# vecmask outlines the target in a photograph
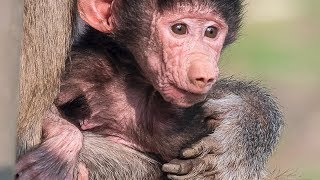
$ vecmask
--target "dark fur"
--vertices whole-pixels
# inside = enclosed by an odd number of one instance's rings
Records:
[[[234,107],[226,114],[225,118],[216,129],[215,131],[211,136],[213,141],[217,143],[217,145],[223,153],[215,156],[214,161],[218,172],[216,176],[217,179],[262,179],[271,176],[266,172],[265,167],[267,161],[274,149],[279,139],[280,132],[283,125],[282,115],[276,102],[270,94],[256,83],[252,82],[237,81],[229,78],[218,81],[213,89],[213,91],[208,98],[213,99],[226,99],[227,95],[234,95],[241,99],[241,104],[240,105],[235,102],[219,104],[218,100],[216,106],[220,106],[222,109],[217,111],[224,111],[223,109],[227,105]]]
[[[163,177],[158,163],[178,156],[180,150],[203,137],[215,128],[215,132],[209,136],[223,152],[222,154],[212,154],[212,163],[216,165],[216,179],[259,179],[263,177],[265,163],[278,139],[281,124],[281,116],[275,103],[265,91],[252,84],[230,80],[219,81],[214,87],[209,95],[206,107],[201,103],[187,109],[175,107],[164,101],[161,97],[153,88],[141,72],[134,58],[140,55],[141,45],[150,32],[142,30],[148,30],[151,22],[148,15],[148,6],[147,2],[129,1],[117,1],[118,13],[118,26],[114,34],[106,35],[90,28],[86,34],[73,48],[73,52],[70,59],[67,63],[60,94],[55,102],[64,118],[79,126],[82,120],[86,120],[103,123],[100,126],[90,129],[91,133],[83,133],[84,137],[83,147],[78,158],[88,166],[90,179],[157,179]],[[121,125],[107,109],[117,107],[115,98],[119,95],[112,88],[118,89],[125,88],[129,105],[133,95],[142,93],[140,108],[136,113],[140,121],[121,132]],[[241,20],[241,1],[202,1],[213,7],[225,17],[230,29],[225,45],[234,41]],[[109,131],[120,132],[131,138],[129,140],[148,150],[139,152],[105,139]],[[224,114],[224,118],[218,126],[211,126],[211,119],[205,117],[203,111],[213,110],[211,115]],[[158,10],[175,7],[171,1],[158,1]],[[185,176],[190,179],[199,178],[203,169]],[[65,168],[71,168],[61,159],[58,167]],[[44,177],[57,176],[61,172],[57,170]],[[42,161],[50,161],[59,157],[51,156]],[[34,153],[45,154],[46,151],[39,151]],[[189,2],[193,3],[195,1],[181,1],[181,3]],[[133,169],[137,169],[137,173],[133,173]],[[152,153],[150,157],[146,152]],[[42,171],[48,170],[41,167]]]
[[[62,90],[60,94],[66,94],[75,87],[81,82],[81,86],[87,85],[91,88],[86,88],[74,97],[72,95],[72,101],[66,103],[56,102],[56,104],[68,120],[75,120],[88,119],[88,121],[101,122],[102,125],[91,130],[89,130],[102,135],[110,135],[107,133],[116,131],[130,137],[129,141],[136,143],[146,149],[152,150],[152,152],[171,159],[177,156],[181,148],[191,139],[197,139],[209,133],[212,129],[207,128],[202,116],[200,104],[186,109],[176,107],[164,101],[161,96],[153,88],[138,72],[136,67],[132,66],[129,70],[127,66],[123,66],[121,58],[112,57],[108,54],[101,54],[83,49],[79,49],[71,55],[71,59],[66,67],[66,73],[62,82]],[[124,91],[128,104],[134,107],[138,106],[135,110],[137,125],[133,124],[129,125],[130,128],[120,131],[123,125],[119,125],[120,120],[113,115],[118,102],[117,97],[122,96],[114,90]],[[103,49],[103,47],[111,47],[110,44],[105,46],[97,46],[96,49]],[[136,104],[135,98],[138,98],[140,103]],[[122,111],[127,112],[123,109],[120,109],[119,114]],[[110,63],[108,59],[111,59],[113,63]],[[113,54],[119,56],[122,54]],[[125,53],[122,49],[121,53]],[[80,123],[73,121],[75,123]]]

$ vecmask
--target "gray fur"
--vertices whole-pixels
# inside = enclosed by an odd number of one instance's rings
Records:
[[[213,133],[201,140],[208,145],[213,145],[216,151],[212,152],[207,151],[208,156],[203,155],[198,157],[203,163],[197,164],[193,166],[193,171],[186,175],[178,176],[173,176],[172,179],[196,179],[201,180],[205,179],[228,180],[256,180],[270,178],[266,172],[265,165],[275,146],[278,141],[283,123],[282,116],[276,103],[266,90],[251,82],[236,81],[231,79],[224,79],[217,82],[206,102],[203,106],[205,115],[216,114],[223,113],[223,118]],[[84,162],[90,171],[90,179],[158,179],[162,179],[162,173],[159,167],[160,163],[150,158],[145,154],[138,152],[123,145],[108,141],[94,134],[84,133],[84,147],[80,154],[80,161]]]
[[[80,153],[79,157],[79,161],[85,162],[86,165],[89,170],[89,179],[94,180],[106,179],[109,180],[121,180],[132,179],[136,180],[155,179],[160,179],[162,175],[160,168],[160,163],[144,154],[139,152],[124,145],[107,140],[99,135],[88,133],[84,133],[84,138],[83,147]]]
[[[268,157],[270,156],[278,141],[283,124],[282,116],[277,104],[265,89],[259,87],[256,83],[237,81],[230,79],[223,79],[218,82],[213,89],[209,103],[216,104],[213,106],[222,108],[226,106],[232,107],[221,123],[210,136],[223,153],[221,153],[215,156],[216,170],[218,172],[216,175],[216,179],[226,180],[247,179],[261,179],[266,177],[265,167]],[[225,100],[217,100],[214,98],[219,97]]]

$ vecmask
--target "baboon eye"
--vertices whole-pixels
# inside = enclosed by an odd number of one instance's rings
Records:
[[[175,34],[182,35],[187,33],[187,26],[186,24],[178,23],[180,24],[176,24],[171,27],[172,30]]]
[[[218,28],[213,26],[209,26],[209,28],[208,26],[205,32],[205,36],[211,38],[215,38],[217,36],[218,32]]]

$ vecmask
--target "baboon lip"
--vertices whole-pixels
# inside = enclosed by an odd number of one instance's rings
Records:
[[[207,94],[207,92],[200,92],[200,93],[192,91],[193,90],[187,89],[189,90],[181,88],[174,85],[170,85],[179,92],[181,93],[190,95],[194,97],[197,96],[203,96]]]
[[[175,100],[177,105],[185,107],[188,107],[193,105],[205,99],[206,95],[206,93],[203,94],[195,93],[182,89],[172,85],[171,87],[175,92],[175,94],[179,94],[178,96],[182,97],[183,101],[176,101],[177,99]]]

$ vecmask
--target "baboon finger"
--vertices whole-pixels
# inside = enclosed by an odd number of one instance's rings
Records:
[[[191,145],[191,147],[183,149],[181,152],[181,158],[184,158],[189,159],[201,156],[204,156],[210,153],[216,153],[217,150],[220,149],[214,138],[212,136],[208,135],[208,136],[203,138],[198,142],[194,144]]]
[[[193,145],[191,146],[193,147],[183,149],[181,152],[181,157],[184,158],[194,158],[198,156],[203,153],[203,150],[204,148],[201,140],[200,142]]]
[[[195,180],[197,179],[193,178],[188,178],[184,176],[172,175],[168,175],[167,178],[171,180],[192,180],[190,179]]]
[[[192,161],[188,160],[179,160],[175,159],[167,163],[162,166],[162,171],[169,173],[174,174],[182,175],[187,174],[192,170],[193,166],[193,165]]]
[[[168,177],[167,175],[168,179],[173,180],[214,180],[214,177],[196,176],[198,177],[188,177],[173,175],[168,175]]]
[[[178,165],[179,161],[181,163],[187,163],[192,164],[192,168],[193,167],[187,174],[178,174],[176,173],[168,174],[168,179],[179,180],[186,180],[188,179],[197,180],[214,179],[215,175],[218,172],[214,169],[216,168],[216,164],[214,160],[215,160],[213,155],[208,155],[204,157],[200,159],[200,158],[189,160],[180,160],[176,162]]]

